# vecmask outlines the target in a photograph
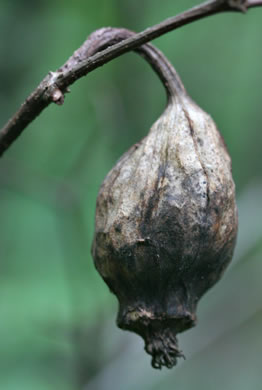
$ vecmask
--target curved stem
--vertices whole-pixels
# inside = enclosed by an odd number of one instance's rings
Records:
[[[69,69],[71,69],[84,59],[92,56],[118,43],[136,35],[134,32],[123,28],[113,28],[109,27],[107,28],[102,28],[91,34],[87,40],[58,71],[62,73]],[[167,93],[168,99],[178,93],[186,93],[182,82],[180,78],[172,65],[160,50],[150,44],[145,44],[133,50],[141,55],[151,66],[155,72],[156,72],[163,83]]]

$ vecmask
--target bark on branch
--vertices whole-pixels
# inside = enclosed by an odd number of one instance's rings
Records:
[[[52,102],[59,104],[63,104],[64,100],[64,94],[68,91],[68,87],[80,78],[86,75],[98,67],[127,52],[132,50],[136,50],[143,45],[153,48],[152,45],[144,45],[148,42],[170,31],[192,22],[206,17],[212,15],[224,12],[245,12],[250,8],[262,6],[262,0],[210,0],[201,4],[174,17],[168,19],[137,34],[131,34],[127,35],[123,33],[124,29],[119,29],[118,36],[115,29],[106,28],[98,30],[89,36],[82,46],[73,54],[63,66],[56,71],[48,74],[25,101],[20,108],[0,131],[0,156],[3,154],[29,124]]]

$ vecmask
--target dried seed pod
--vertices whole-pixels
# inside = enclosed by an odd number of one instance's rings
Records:
[[[237,213],[235,201],[235,188],[231,173],[231,161],[222,138],[210,116],[197,106],[187,94],[176,72],[161,53],[150,45],[144,45],[140,50],[160,76],[166,87],[168,96],[167,108],[150,130],[147,136],[123,155],[104,180],[97,199],[96,220],[96,229],[92,251],[97,269],[119,301],[118,327],[136,332],[144,338],[146,351],[152,355],[152,364],[156,369],[165,366],[170,368],[176,364],[177,357],[183,356],[178,348],[176,334],[196,325],[196,306],[201,296],[218,281],[232,257],[237,233]]]

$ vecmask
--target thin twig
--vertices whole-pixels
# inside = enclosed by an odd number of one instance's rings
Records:
[[[142,45],[170,31],[187,24],[214,14],[231,11],[236,12],[245,12],[250,8],[262,6],[262,0],[210,0],[174,17],[168,19],[137,34],[135,34],[130,37],[112,45],[112,42],[106,46],[94,47],[93,43],[94,35],[97,39],[97,34],[93,33],[65,64],[58,71],[49,73],[25,101],[20,108],[0,131],[0,156],[4,153],[30,123],[52,102],[59,104],[63,104],[64,100],[64,95],[67,91],[68,86],[98,67],[127,52],[136,49]],[[101,28],[100,33],[104,30]]]

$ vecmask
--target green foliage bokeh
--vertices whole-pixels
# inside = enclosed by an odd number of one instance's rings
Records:
[[[259,389],[261,378],[259,364],[262,348],[260,332],[262,320],[261,309],[262,199],[261,150],[262,53],[261,49],[262,9],[252,9],[245,16],[231,13],[215,16],[192,24],[158,38],[153,43],[161,49],[175,66],[192,98],[215,119],[231,154],[240,210],[240,233],[234,262],[224,279],[200,304],[199,327],[181,336],[181,343],[189,359],[170,372],[153,372],[138,336],[122,332],[113,326],[118,304],[94,269],[90,253],[93,232],[96,196],[103,178],[124,151],[144,136],[165,107],[165,95],[163,87],[148,65],[135,54],[129,53],[98,69],[73,85],[62,107],[52,105],[32,123],[0,161],[0,211],[1,215],[0,234],[0,389],[11,390],[142,389],[229,389]],[[46,1],[0,0],[0,73],[1,77],[0,100],[0,120],[3,125],[48,72],[61,66],[91,32],[103,26],[120,26],[139,31],[198,3],[192,0],[166,0],[161,4],[156,0],[130,0]]]

